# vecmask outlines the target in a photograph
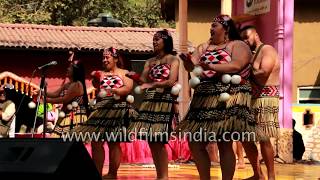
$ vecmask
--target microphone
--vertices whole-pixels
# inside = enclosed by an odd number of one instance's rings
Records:
[[[52,61],[44,65],[37,67],[38,70],[40,70],[47,67],[57,65],[57,61]]]

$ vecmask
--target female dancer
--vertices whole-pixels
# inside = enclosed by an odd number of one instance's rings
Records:
[[[139,80],[142,86],[138,86],[135,90],[135,92],[140,93],[145,90],[144,98],[139,110],[139,114],[138,118],[133,120],[128,130],[138,132],[137,136],[138,138],[147,140],[152,154],[157,173],[157,179],[168,179],[168,155],[165,146],[169,139],[171,130],[171,125],[174,114],[175,101],[177,93],[170,94],[173,87],[178,79],[179,61],[176,56],[173,55],[173,42],[172,37],[166,29],[156,32],[153,38],[153,43],[155,56],[152,58],[146,61],[142,74]],[[128,74],[128,76],[132,77],[133,73]]]
[[[75,132],[90,135],[90,137],[94,137],[97,139],[91,139],[92,151],[92,157],[101,176],[105,158],[104,141],[107,142],[109,149],[109,173],[103,177],[112,179],[117,177],[117,173],[120,163],[122,151],[121,152],[120,142],[129,141],[129,137],[126,136],[126,128],[129,124],[130,118],[136,115],[135,111],[127,101],[132,102],[132,96],[127,97],[132,90],[133,85],[133,81],[124,75],[129,72],[121,67],[121,62],[117,50],[111,47],[104,50],[102,62],[104,67],[104,71],[93,71],[91,74],[93,78],[93,85],[99,92],[97,102],[94,106],[93,111],[89,117],[87,122],[75,130]]]
[[[232,148],[232,140],[250,141],[252,146],[254,146],[255,135],[256,131],[254,118],[250,108],[251,96],[251,86],[249,81],[251,53],[249,48],[244,42],[240,41],[240,36],[235,27],[233,20],[228,15],[220,15],[215,17],[210,30],[211,37],[209,41],[200,45],[194,54],[191,58],[181,54],[185,67],[190,71],[196,66],[194,73],[200,76],[200,80],[192,79],[190,84],[194,86],[195,90],[189,109],[184,121],[180,124],[179,128],[182,132],[191,134],[189,141],[189,145],[197,167],[201,180],[206,180],[210,179],[210,159],[206,147],[209,141],[217,141],[220,154],[220,161],[222,173],[222,179],[229,180],[233,178],[235,167],[235,155]],[[250,134],[243,134],[248,132]]]
[[[46,99],[48,103],[57,104],[63,104],[62,111],[66,114],[60,117],[57,122],[51,135],[51,137],[61,137],[65,133],[69,132],[72,129],[84,123],[87,119],[87,112],[89,112],[88,107],[88,99],[85,82],[85,72],[83,64],[79,61],[73,61],[68,68],[67,74],[69,81],[68,83],[64,84],[58,89],[54,91],[48,91],[47,94],[47,99]]]

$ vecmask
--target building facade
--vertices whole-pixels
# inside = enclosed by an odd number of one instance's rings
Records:
[[[199,44],[208,40],[210,27],[213,17],[218,14],[229,14],[237,23],[240,26],[247,24],[255,25],[263,42],[274,46],[278,52],[281,63],[281,69],[280,76],[281,80],[280,89],[280,109],[279,118],[281,129],[281,138],[276,141],[277,145],[276,148],[277,155],[281,154],[282,158],[287,162],[292,162],[292,112],[291,108],[292,102],[292,85],[293,39],[294,1],[274,0],[261,0],[257,1],[253,0],[223,0],[219,1],[201,0],[178,0],[176,4],[176,16],[177,27],[179,34],[180,44],[184,44],[182,36],[184,36],[193,43],[194,47]],[[187,6],[187,8],[180,8]]]

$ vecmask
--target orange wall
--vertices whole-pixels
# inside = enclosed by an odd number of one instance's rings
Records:
[[[295,3],[294,32],[293,43],[294,41],[293,56],[293,81],[292,86],[293,94],[292,99],[293,103],[297,103],[297,90],[298,86],[309,86],[320,85],[320,26],[320,14],[319,10],[320,2],[315,0],[308,1],[296,0]]]
[[[188,39],[192,44],[195,47],[200,44],[207,41],[209,39],[210,35],[210,28],[212,21],[214,17],[215,16],[220,13],[221,5],[220,1],[218,0],[189,0],[188,3]],[[179,17],[178,4],[177,2],[176,9],[176,22],[177,32],[179,32]]]

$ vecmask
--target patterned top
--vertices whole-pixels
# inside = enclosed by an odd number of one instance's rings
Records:
[[[153,65],[150,69],[149,72],[148,77],[149,75],[150,80],[154,81],[155,82],[160,82],[168,79],[169,78],[171,65],[166,63],[166,64]]]
[[[220,64],[229,63],[231,62],[231,58],[228,52],[227,52],[224,47],[223,49],[208,50],[207,49],[205,53],[201,55],[200,60],[200,61],[205,63],[208,64]]]
[[[107,92],[107,96],[112,96],[113,94],[109,91],[108,90],[112,89],[116,89],[122,87],[124,85],[123,81],[119,76],[115,75],[108,75],[106,76],[105,76],[101,79],[100,84],[100,89],[104,89],[108,91],[105,92]]]
[[[69,111],[68,109],[67,111],[67,106],[65,105],[70,104],[73,102],[77,102],[79,106],[80,107],[76,109],[83,109],[85,108],[82,94],[81,96],[77,96],[73,98],[70,102],[64,104],[63,107],[63,108],[65,112]],[[60,96],[61,97],[62,97],[67,93],[67,89],[68,89],[71,83],[69,83],[69,84],[65,86],[63,90],[61,91]]]
[[[230,54],[226,51],[226,46],[225,48],[212,50],[206,50],[206,52],[200,56],[200,62],[204,62],[206,64],[226,64],[231,62],[231,58]],[[250,63],[248,66],[247,66],[238,73],[235,74],[239,74],[242,78],[244,80],[245,80],[249,79],[251,67]],[[216,73],[216,72],[211,70],[207,70],[202,73],[208,78],[209,78],[213,77]],[[244,81],[241,82],[244,83]]]
[[[202,54],[200,58],[200,62],[207,64],[223,64],[230,63],[231,61],[231,57],[227,51],[226,52],[226,48],[221,49],[207,50]],[[216,73],[216,72],[211,70],[207,70],[202,73],[208,78],[209,78],[213,77]]]

